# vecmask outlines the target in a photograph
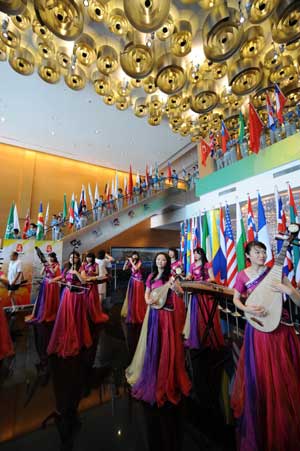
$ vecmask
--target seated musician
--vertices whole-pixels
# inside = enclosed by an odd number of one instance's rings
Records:
[[[200,343],[207,325],[210,313],[213,307],[213,299],[211,295],[205,294],[200,292],[193,294],[190,300],[184,329],[185,345],[192,349],[198,349],[202,346],[208,346],[212,348],[218,348],[224,344],[224,341],[221,329],[220,322],[219,311],[216,312],[213,319],[213,326],[205,343]],[[214,282],[214,276],[211,264],[208,261],[205,253],[202,248],[196,248],[194,251],[194,263],[191,264],[190,271],[187,275],[187,280],[211,282]]]
[[[283,312],[281,321],[277,329],[271,332],[261,332],[248,323],[245,330],[244,342],[240,355],[231,402],[235,416],[238,420],[238,450],[291,451],[295,449],[295,444],[300,444],[300,343],[290,319],[287,306],[283,305]],[[234,304],[241,310],[263,319],[267,312],[263,305],[245,305],[241,300],[241,296],[248,296],[255,290],[259,291],[259,285],[268,274],[270,270],[264,264],[266,260],[266,247],[262,242],[252,241],[246,245],[245,254],[251,265],[238,274],[235,284]],[[288,279],[284,278],[282,283],[271,282],[267,296],[272,296],[272,290],[285,294],[298,306],[300,306],[300,293],[291,284]]]

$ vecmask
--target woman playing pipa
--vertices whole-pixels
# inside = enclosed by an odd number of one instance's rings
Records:
[[[264,243],[253,241],[246,245],[245,254],[251,265],[237,275],[235,286],[234,303],[251,320],[253,325],[247,323],[245,331],[243,346],[241,350],[231,402],[234,414],[238,421],[238,449],[242,451],[292,451],[300,447],[300,344],[289,315],[286,303],[283,303],[281,318],[276,329],[270,332],[263,332],[255,327],[263,327],[266,319],[270,314],[268,307],[264,306],[262,302],[255,304],[249,304],[242,302],[242,297],[250,299],[250,295],[258,292],[273,270],[265,267],[266,249]],[[300,294],[285,277],[281,283],[280,278],[278,282],[273,276],[268,292],[263,296],[272,297],[279,293],[287,295],[296,305],[300,306]],[[258,323],[252,320],[256,318]],[[282,303],[281,297],[278,302]]]

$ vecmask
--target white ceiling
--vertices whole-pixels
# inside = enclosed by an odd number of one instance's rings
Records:
[[[171,131],[167,123],[163,123],[156,127],[149,126],[146,118],[140,119],[135,117],[131,109],[121,112],[114,106],[108,106],[104,104],[101,97],[96,94],[89,83],[84,90],[77,92],[73,91],[66,86],[63,79],[56,85],[50,85],[41,80],[36,72],[27,78],[13,71],[7,62],[0,62],[0,142],[7,143],[87,162],[121,170],[128,170],[131,162],[134,170],[144,171],[146,162],[151,164],[163,162],[190,141]]]

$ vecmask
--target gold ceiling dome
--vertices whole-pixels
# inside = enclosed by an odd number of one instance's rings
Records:
[[[244,30],[243,26],[240,22],[240,13],[236,9],[228,7],[224,3],[213,8],[205,20],[202,31],[202,35],[204,52],[208,60],[215,62],[220,62],[225,61],[238,51],[243,41]]]
[[[86,76],[84,71],[78,65],[73,69],[69,72],[69,73],[65,75],[65,82],[69,88],[76,91],[81,90],[85,87],[86,83]]]
[[[6,13],[7,14],[13,16],[20,14],[21,14],[25,11],[27,3],[27,0],[0,0],[0,12]]]
[[[115,104],[116,100],[116,97],[113,91],[110,92],[106,95],[103,97],[103,100],[105,104],[110,106]]]
[[[174,55],[178,57],[183,57],[190,53],[192,48],[192,27],[190,22],[186,20],[179,20],[176,25],[175,30],[171,37],[171,50]]]
[[[200,115],[198,121],[199,119],[199,123],[202,127],[204,124],[208,124],[212,119],[212,114],[210,113],[205,113]]]
[[[22,31],[24,31],[28,29],[31,25],[32,16],[28,8],[26,8],[22,13],[12,17],[12,21],[16,27]]]
[[[41,23],[47,27],[54,35],[63,40],[72,41],[78,38],[83,31],[84,21],[83,9],[79,0],[57,0],[54,2],[50,2],[46,0],[34,0],[34,5],[36,14]]]
[[[109,0],[91,0],[89,1],[88,12],[89,16],[93,21],[98,22],[98,23],[103,21],[106,20],[108,11],[107,8],[107,4]]]
[[[90,35],[86,34],[82,34],[79,39],[75,42],[73,51],[74,55],[76,55],[78,62],[84,66],[88,67],[95,62],[97,56],[96,49],[95,41],[94,40]]]
[[[174,57],[170,54],[166,54],[161,57],[158,62],[157,69],[156,83],[160,90],[166,94],[171,95],[181,91],[184,86],[186,80],[186,76],[185,72],[178,59]]]
[[[71,58],[69,54],[67,49],[63,47],[61,47],[57,50],[56,54],[56,58],[58,63],[62,69],[69,69],[71,65]]]
[[[42,60],[42,61],[38,68],[38,73],[39,75],[44,81],[48,83],[53,84],[57,83],[60,79],[60,75],[61,75],[59,66],[57,62],[55,60],[51,59],[45,59],[47,60]]]
[[[138,30],[142,32],[147,33],[153,32],[157,30],[163,25],[167,18],[170,10],[171,0],[124,0],[124,10],[127,17],[132,26]]]
[[[132,89],[130,84],[129,81],[125,80],[121,81],[121,80],[117,82],[117,92],[120,97],[126,97],[130,95]]]
[[[157,87],[156,82],[154,76],[151,75],[142,80],[144,81],[142,83],[145,92],[148,94],[151,94],[157,91]]]
[[[264,59],[264,66],[269,70],[273,71],[277,66],[281,64],[282,56],[283,55],[279,54],[277,50],[273,47],[271,47],[271,49],[266,52]]]
[[[284,94],[287,100],[286,105],[287,108],[291,107],[295,107],[296,105],[300,103],[300,86],[299,81],[288,86],[287,88],[283,89]]]
[[[134,103],[134,115],[140,118],[145,117],[148,113],[148,109],[146,99],[145,97],[140,97],[136,99]]]
[[[125,15],[123,10],[119,8],[114,8],[109,12],[108,23],[108,27],[111,32],[116,35],[120,36],[124,35],[129,31],[130,27],[129,23]]]
[[[157,115],[161,114],[162,108],[162,103],[158,95],[151,95],[147,97],[146,102],[148,109],[149,113],[153,115]]]
[[[149,118],[148,116],[148,121],[149,125],[154,126],[159,126],[162,120],[162,115],[160,114],[150,114]]]
[[[223,117],[223,116],[218,113],[214,113],[212,114],[211,115],[210,120],[209,122],[210,126],[216,128],[216,127],[220,130],[221,125],[221,121]]]
[[[200,139],[202,135],[199,127],[193,127],[193,129],[191,131],[191,142],[199,142]]]
[[[53,41],[46,41],[40,38],[37,39],[37,44],[38,52],[41,58],[45,58],[46,59],[55,57],[55,47]]]
[[[29,50],[23,47],[19,47],[18,49],[12,50],[10,52],[9,59],[9,63],[12,68],[17,72],[22,75],[30,75],[34,72],[35,62],[35,61],[33,53]]]
[[[169,121],[169,122],[172,126],[176,126],[179,127],[184,122],[184,118],[182,114],[176,113],[172,114],[170,114]]]
[[[300,38],[300,4],[299,0],[280,0],[276,9],[273,16],[272,27],[272,36],[274,41],[278,43],[290,43],[294,42]]]
[[[51,40],[53,37],[52,33],[50,32],[46,26],[42,25],[38,19],[34,19],[32,23],[32,28],[34,33],[41,38],[45,40]]]
[[[229,70],[228,77],[228,81],[233,93],[240,96],[249,94],[257,89],[261,82],[263,74],[262,68],[260,62],[259,62],[252,58],[253,59],[240,59],[232,62]]]
[[[203,78],[203,71],[201,68],[200,64],[196,64],[196,65],[191,64],[187,72],[188,81],[192,84],[198,84]]]
[[[123,111],[129,108],[130,104],[130,97],[126,97],[118,96],[116,99],[116,103],[115,103],[118,110]]]
[[[225,124],[228,129],[229,130],[233,130],[238,128],[239,111],[232,109],[228,109],[224,111],[224,120]]]
[[[265,44],[265,38],[263,28],[259,26],[252,26],[246,30],[246,35],[245,40],[240,50],[240,53],[243,58],[250,58],[260,56],[261,53]]]
[[[167,103],[168,106],[170,110],[172,110],[176,109],[180,107],[182,102],[182,96],[178,94],[176,95],[169,96]]]
[[[112,46],[108,45],[103,45],[98,49],[97,60],[97,67],[99,71],[105,75],[108,75],[116,71],[119,65],[118,60],[118,54],[117,52]]]
[[[207,80],[202,82],[202,83],[192,89],[191,104],[191,109],[195,112],[200,114],[209,112],[213,110],[218,104],[219,98],[215,90],[213,82]]]
[[[109,94],[111,87],[111,83],[109,77],[99,73],[96,69],[92,74],[92,82],[95,90],[97,94],[101,96],[105,96],[105,95]]]
[[[143,78],[150,74],[153,68],[154,62],[153,52],[152,52],[151,48],[141,43],[137,43],[129,42],[121,53],[120,56],[120,63],[123,70],[127,75],[133,78]]]
[[[163,24],[156,32],[156,36],[159,40],[164,41],[169,38],[173,33],[175,29],[175,25],[173,17],[170,14],[169,16]]]
[[[183,112],[185,112],[189,110],[190,108],[190,99],[188,95],[183,95],[182,97],[182,101],[180,106],[180,110]]]
[[[0,32],[0,40],[8,47],[12,49],[16,49],[20,45],[21,39],[21,35],[18,29],[10,22],[9,23],[5,31],[3,28]]]
[[[185,122],[180,126],[179,131],[180,135],[184,137],[188,136],[190,132],[190,125],[186,122]]]
[[[227,71],[227,64],[226,62],[220,63],[213,63],[213,62],[206,59],[201,66],[201,72],[203,73],[203,77],[204,79],[211,78],[211,75],[214,80],[217,80],[222,78],[226,75]]]
[[[130,82],[133,88],[141,88],[143,85],[143,80],[141,79],[131,79]]]
[[[0,41],[0,60],[1,62],[6,61],[8,56],[7,51],[8,51],[7,48],[1,40]]]
[[[291,56],[287,56],[283,55],[281,59],[281,63],[277,66],[275,70],[271,71],[270,76],[270,80],[272,83],[276,83],[286,85],[293,83],[298,79],[298,73]]]
[[[266,20],[273,12],[278,3],[278,0],[250,0],[249,5],[250,3],[249,14],[249,21],[254,24],[258,24]]]

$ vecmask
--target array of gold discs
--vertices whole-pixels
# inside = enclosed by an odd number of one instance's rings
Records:
[[[121,111],[131,108],[136,118],[145,118],[151,126],[157,126],[167,120],[172,131],[197,142],[211,131],[218,132],[223,118],[229,130],[235,130],[238,124],[238,115],[241,110],[247,115],[249,101],[253,102],[263,120],[267,120],[265,110],[267,91],[274,102],[274,83],[278,84],[287,98],[286,108],[292,111],[300,100],[299,68],[300,64],[300,0],[292,0],[88,0],[0,0],[0,62],[9,63],[12,69],[20,74],[28,76],[36,71],[44,82],[52,84],[63,82],[72,90],[82,90],[90,82],[93,86],[96,94],[102,97],[104,103]]]

